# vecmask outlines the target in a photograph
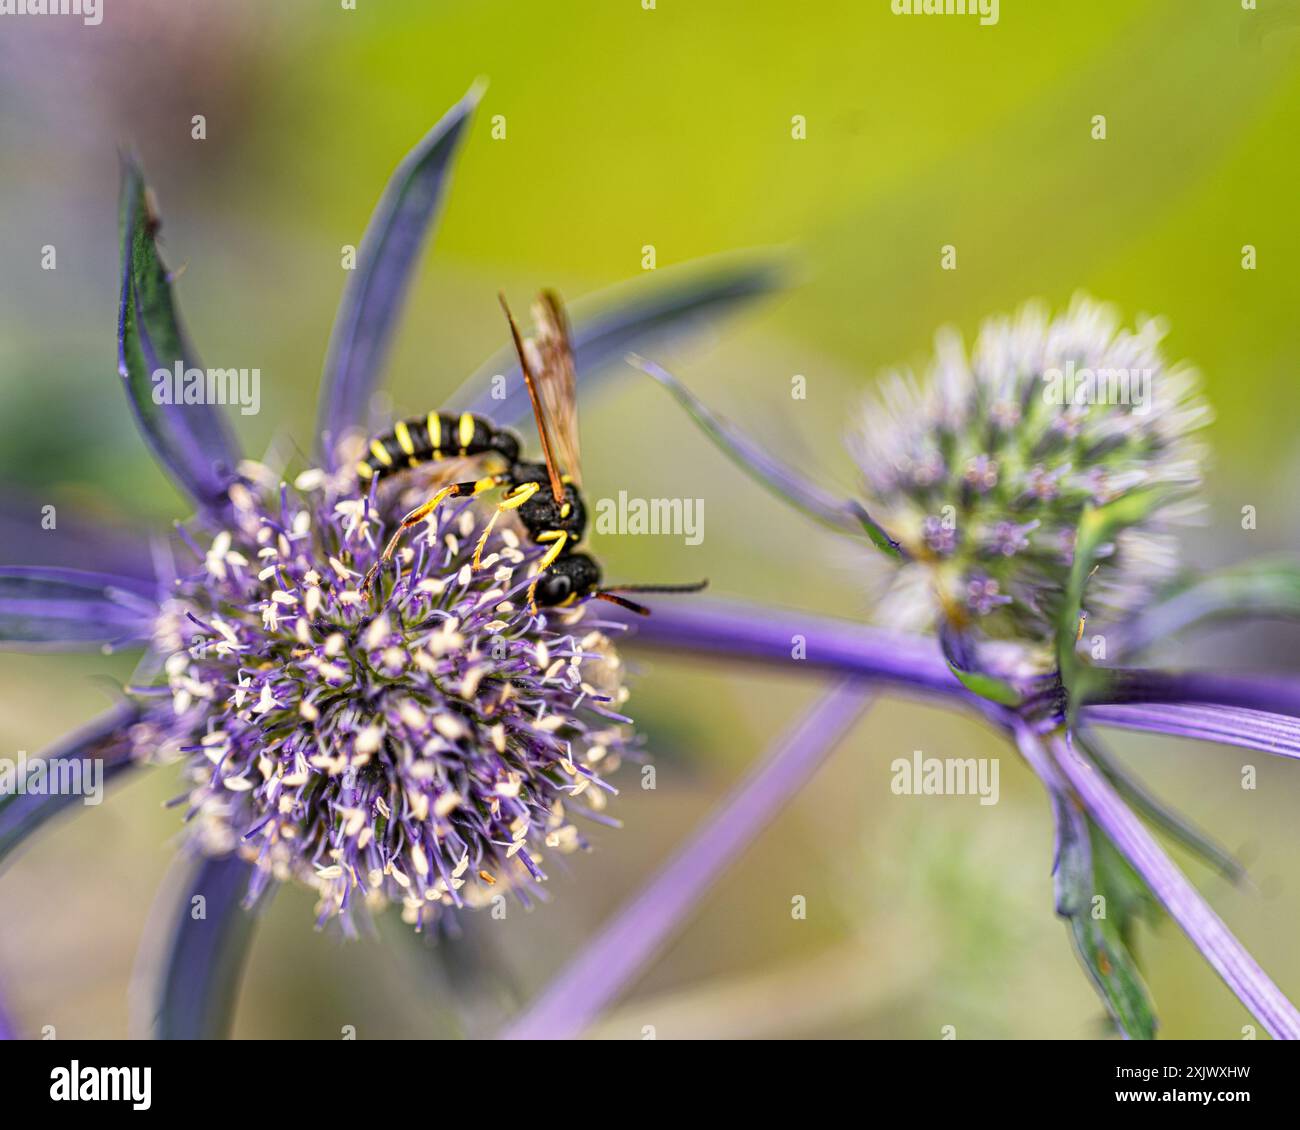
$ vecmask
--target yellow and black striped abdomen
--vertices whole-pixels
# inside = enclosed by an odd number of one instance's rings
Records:
[[[445,415],[431,411],[427,416],[399,421],[391,431],[370,441],[364,459],[357,466],[358,476],[364,481],[384,477],[421,464],[456,457],[473,456],[496,450],[512,463],[518,457],[518,440],[510,431],[501,429],[485,418],[468,413]]]

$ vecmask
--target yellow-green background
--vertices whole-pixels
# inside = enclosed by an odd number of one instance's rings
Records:
[[[854,482],[839,440],[861,392],[885,365],[922,359],[939,324],[972,332],[981,317],[1039,295],[1060,305],[1078,288],[1171,323],[1170,351],[1199,365],[1217,410],[1210,524],[1189,538],[1189,559],[1204,565],[1295,545],[1299,74],[1300,4],[1264,0],[1250,13],[1236,0],[1002,0],[1000,22],[890,15],[888,1],[662,0],[410,2],[232,2],[106,0],[103,26],[7,17],[0,29],[0,452],[5,486],[69,515],[80,506],[126,530],[165,527],[182,506],[139,442],[114,372],[116,148],[134,147],[156,187],[184,312],[206,363],[262,368],[262,413],[237,425],[249,453],[309,445],[322,355],[341,286],[340,246],[355,242],[391,167],[478,75],[491,81],[460,156],[435,246],[414,284],[389,372],[398,408],[433,407],[504,340],[493,294],[554,285],[571,298],[641,274],[641,247],[653,243],[661,268],[725,250],[780,246],[793,264],[791,289],[684,347],[658,351],[704,396],[829,482]],[[933,1038],[949,1023],[965,1038],[1096,1036],[1101,1011],[1052,912],[1050,816],[1040,787],[997,738],[972,722],[894,699],[881,703],[716,891],[600,1030],[613,1035],[777,1034]],[[133,958],[174,846],[176,772],[165,768],[40,836],[0,881],[0,989],[23,1028],[84,1036],[125,1034]],[[627,772],[622,832],[596,831],[597,850],[551,882],[551,905],[484,930],[519,995],[534,990],[694,826],[818,688],[815,679],[654,657],[641,661],[632,704],[659,762],[658,791],[644,794]],[[878,569],[863,554],[781,509],[708,447],[661,391],[630,372],[584,403],[586,474],[593,494],[704,496],[706,542],[623,537],[596,543],[610,574],[630,578],[712,577],[715,592],[866,618]],[[1220,747],[1117,735],[1114,742],[1148,781],[1249,858],[1256,889],[1234,891],[1192,862],[1192,875],[1283,987],[1300,995],[1299,766]],[[419,954],[396,944],[342,944],[312,931],[310,897],[295,890],[278,896],[257,939],[234,1027],[238,1036],[433,1035],[457,1029]],[[126,657],[0,656],[0,756],[39,749],[110,701],[104,680],[129,675]],[[1165,1035],[1236,1038],[1249,1018],[1170,923],[1141,941]],[[893,797],[887,763],[916,749],[938,756],[1002,755],[1002,803]],[[1293,663],[1290,632],[1249,628],[1169,652],[1169,661],[1281,667]],[[958,247],[958,271],[939,271],[941,245]],[[808,401],[791,404],[793,373],[808,377]],[[1242,764],[1259,766],[1258,790],[1239,788]],[[57,246],[58,270],[39,270],[41,245]],[[207,141],[190,140],[190,117],[207,116]],[[1258,271],[1240,269],[1245,243],[1258,247]],[[808,920],[790,919],[794,894],[808,897]],[[1092,115],[1107,116],[1108,139],[1091,139]],[[1257,506],[1258,530],[1242,532],[1238,515]],[[807,140],[791,140],[794,114],[806,116]],[[495,114],[507,118],[506,140],[489,136]]]

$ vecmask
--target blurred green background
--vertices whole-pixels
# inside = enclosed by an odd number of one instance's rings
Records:
[[[356,242],[392,166],[478,75],[491,81],[461,154],[433,251],[421,267],[389,366],[395,408],[423,413],[504,343],[494,295],[554,286],[571,299],[641,274],[642,246],[654,244],[660,269],[717,252],[779,246],[792,264],[792,287],[684,345],[656,352],[707,399],[828,483],[854,483],[840,440],[863,391],[885,365],[922,361],[941,323],[972,333],[981,318],[1038,295],[1062,305],[1076,289],[1170,321],[1169,352],[1199,366],[1216,409],[1210,522],[1188,538],[1188,559],[1202,566],[1296,545],[1296,301],[1300,3],[1264,0],[1250,13],[1235,0],[1002,0],[1000,22],[891,15],[888,1],[658,0],[517,2],[283,1],[104,0],[104,23],[10,17],[0,29],[0,467],[11,494],[60,508],[60,528],[3,545],[4,561],[49,559],[79,509],[135,537],[184,513],[139,440],[114,372],[117,148],[134,147],[157,191],[184,314],[206,363],[262,368],[262,413],[236,422],[249,453],[309,446],[322,356],[341,287],[340,246]],[[1097,1036],[1102,1012],[1052,911],[1050,816],[1042,790],[1010,750],[980,724],[892,698],[879,703],[598,1030],[609,1036],[798,1035],[933,1038],[953,1024],[960,1038]],[[385,924],[386,943],[341,944],[312,930],[310,896],[282,891],[258,934],[233,1028],[237,1036],[414,1036],[485,1030],[534,990],[655,867],[818,690],[817,681],[644,655],[631,702],[659,765],[657,792],[642,792],[625,772],[621,832],[596,830],[596,851],[553,879],[549,906],[472,927],[467,946],[489,949],[502,981],[460,1017],[471,990]],[[0,880],[0,991],[26,1031],[124,1036],[135,957],[175,845],[177,773],[164,767],[39,836]],[[713,580],[714,592],[867,618],[879,569],[863,553],[783,510],[721,458],[651,382],[629,370],[582,403],[586,475],[593,494],[705,498],[705,543],[628,536],[595,542],[611,577]],[[1227,748],[1115,734],[1112,743],[1149,783],[1248,859],[1256,887],[1235,891],[1191,861],[1189,872],[1283,988],[1300,994],[1298,767]],[[103,708],[130,657],[0,655],[0,756],[37,750]],[[1237,1038],[1249,1017],[1170,923],[1140,944],[1166,1036]],[[888,763],[917,749],[936,756],[1002,756],[1002,803],[892,796]],[[1180,663],[1295,666],[1291,633],[1229,630],[1165,657]],[[805,374],[809,397],[791,412],[790,377]],[[939,270],[941,245],[958,247],[958,271]],[[1239,788],[1244,762],[1259,767],[1257,791]],[[57,246],[57,271],[40,270],[42,245]],[[808,897],[807,921],[790,919],[792,895]],[[1258,270],[1241,270],[1242,245],[1258,247]],[[191,140],[192,115],[207,116],[207,140]],[[1258,530],[1239,528],[1245,504],[1258,508]],[[1107,140],[1091,138],[1095,114],[1107,116]],[[806,118],[807,140],[791,139],[792,116]],[[491,138],[492,116],[505,115],[506,139]]]

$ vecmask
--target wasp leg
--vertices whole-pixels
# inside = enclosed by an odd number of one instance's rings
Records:
[[[491,475],[476,481],[451,484],[439,490],[427,501],[404,516],[401,522],[387,544],[380,558],[368,570],[361,588],[362,596],[368,595],[379,572],[391,559],[406,531],[430,516],[447,498],[469,494],[474,495],[499,485],[505,476]]]
[[[545,532],[537,536],[536,541],[540,543],[549,541],[553,543],[544,555],[538,560],[536,573],[528,591],[528,600],[531,612],[536,614],[537,608],[535,599],[536,591],[542,575],[549,566],[558,558],[568,541],[569,535],[567,531],[558,530]]]
[[[482,568],[481,556],[491,532],[501,514],[507,511],[516,509],[531,498],[540,488],[540,484],[535,482],[526,482],[519,485],[506,494],[495,510],[485,527],[478,541],[473,557],[473,566],[475,570]]]

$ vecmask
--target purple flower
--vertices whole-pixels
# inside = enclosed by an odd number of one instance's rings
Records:
[[[946,525],[942,519],[934,516],[929,516],[923,521],[921,535],[927,548],[937,555],[945,556],[953,553],[957,545],[957,537],[955,525]]]
[[[519,596],[537,551],[506,524],[486,543],[487,566],[475,570],[470,549],[486,519],[474,500],[438,510],[370,597],[356,585],[406,500],[359,492],[339,467],[375,386],[403,294],[475,96],[471,94],[407,157],[378,206],[337,318],[323,383],[317,460],[289,485],[240,455],[218,414],[203,405],[154,406],[147,374],[189,356],[139,172],[128,165],[124,195],[120,367],[146,440],[198,507],[169,568],[114,574],[35,568],[0,570],[0,639],[16,647],[145,646],[145,657],[126,702],[50,751],[51,761],[99,758],[112,778],[151,758],[180,757],[190,778],[187,809],[201,855],[174,895],[184,909],[195,892],[208,898],[208,920],[177,911],[153,1014],[158,1035],[189,1036],[223,1032],[252,922],[241,907],[272,881],[295,879],[317,888],[321,917],[350,925],[361,907],[398,900],[416,925],[507,889],[526,899],[537,890],[544,853],[582,845],[577,817],[600,818],[604,774],[638,745],[622,712],[621,663],[607,640],[627,616],[533,615]],[[800,613],[713,600],[663,600],[630,643],[788,667],[793,635],[807,647],[800,670],[835,677],[835,686],[505,1034],[576,1035],[637,974],[717,879],[846,734],[878,689],[935,698],[1002,728],[1045,783],[1056,824],[1056,908],[1115,1023],[1130,1036],[1152,1036],[1156,1017],[1128,942],[1135,912],[1120,899],[1100,926],[1084,910],[1132,869],[1150,900],[1163,906],[1272,1035],[1300,1037],[1300,1015],[1169,861],[1146,825],[1185,845],[1232,879],[1242,870],[1216,843],[1160,803],[1108,756],[1092,727],[1112,726],[1217,740],[1300,758],[1300,685],[1285,679],[1121,667],[1150,644],[1222,615],[1300,615],[1300,570],[1288,562],[1249,566],[1162,588],[1174,562],[1166,528],[1192,511],[1203,458],[1194,434],[1207,415],[1190,374],[1161,360],[1156,326],[1123,333],[1107,309],[1082,301],[1054,321],[1036,307],[988,326],[970,358],[947,333],[926,382],[895,377],[853,440],[866,486],[861,499],[842,497],[804,479],[706,408],[664,369],[640,361],[746,471],[808,515],[885,556],[922,631],[898,632]],[[599,365],[671,326],[765,289],[767,273],[735,268],[576,324],[577,364],[587,386]],[[1050,386],[1067,364],[1154,373],[1146,409]],[[0,855],[63,807],[63,798],[0,796]],[[1077,651],[1081,627],[1127,611],[1106,666]],[[521,386],[497,403],[473,380],[458,405],[510,424],[527,404]],[[514,371],[494,358],[481,375]]]
[[[887,622],[935,625],[937,636],[901,634],[799,614],[696,601],[640,627],[638,643],[778,663],[793,632],[806,639],[810,668],[893,689],[941,697],[1002,727],[1047,786],[1057,824],[1057,912],[1068,922],[1077,954],[1119,1029],[1133,1038],[1155,1035],[1155,1011],[1130,947],[1141,905],[1132,899],[1131,867],[1146,903],[1163,907],[1272,1035],[1300,1039],[1300,1014],[1162,852],[1144,821],[1236,881],[1245,872],[1222,848],[1151,795],[1105,752],[1091,725],[1118,726],[1225,742],[1300,757],[1300,683],[1272,677],[1153,671],[1097,664],[1076,648],[1085,626],[1100,623],[1113,641],[1109,662],[1133,658],[1153,643],[1212,619],[1246,615],[1300,618],[1300,566],[1291,561],[1255,563],[1170,586],[1178,556],[1168,528],[1195,513],[1203,453],[1194,434],[1209,416],[1189,370],[1163,362],[1155,323],[1125,333],[1109,309],[1079,298],[1065,316],[1050,321],[1040,307],[1028,306],[1016,319],[988,322],[969,360],[952,333],[943,333],[927,383],[908,375],[888,378],[851,443],[867,485],[864,499],[838,498],[807,480],[706,407],[666,370],[636,357],[632,361],[668,388],[712,438],[764,486],[817,520],[847,535],[862,535],[902,573],[890,590],[910,606],[881,612]],[[512,1035],[575,1035],[637,968],[605,952],[611,940],[637,938],[636,953],[649,955],[690,909],[666,885],[674,863],[648,889],[659,897],[634,900],[512,1030]],[[821,744],[807,734],[815,720],[841,714],[850,689],[841,687],[813,709],[800,739],[776,748],[769,776],[782,780],[778,763],[819,759],[842,737],[842,725],[826,723]],[[1146,373],[1142,404],[1054,388],[1059,376],[1079,370]],[[748,842],[738,835],[718,846],[708,824],[681,850],[697,870],[714,876]],[[576,975],[595,956],[619,963],[619,976],[580,986]],[[743,788],[709,822],[714,824],[761,805]],[[937,541],[936,510],[978,536]],[[922,463],[959,469],[918,480],[913,470]],[[1089,912],[1097,896],[1108,898],[1110,915],[1099,920]],[[955,456],[941,465],[926,456],[941,447]]]
[[[990,577],[977,574],[969,577],[966,586],[966,602],[971,611],[980,616],[986,616],[998,607],[1012,602],[1012,596],[1000,593],[998,580]]]
[[[861,504],[897,539],[909,560],[903,571],[921,574],[913,585],[904,576],[896,591],[912,593],[924,584],[937,595],[928,621],[935,625],[965,601],[982,618],[981,633],[1017,644],[1045,673],[1054,664],[1049,645],[1069,583],[1072,560],[1025,551],[1071,542],[1086,507],[1147,495],[1151,501],[1124,521],[1089,593],[1089,614],[1116,618],[1139,604],[1176,564],[1168,529],[1194,515],[1203,453],[1196,432],[1209,418],[1192,371],[1169,365],[1160,354],[1161,328],[1149,322],[1125,331],[1112,310],[1080,296],[1064,314],[1051,318],[1041,306],[1029,303],[1013,318],[988,320],[969,356],[952,333],[940,333],[935,358],[922,381],[910,374],[885,379],[882,392],[868,397],[849,443],[862,471],[866,497]],[[941,443],[952,470],[923,484],[898,472]],[[963,548],[935,562],[932,519],[945,512]],[[1080,412],[1078,374],[1135,374],[1134,378],[1087,384],[1091,402]]]
[[[998,521],[988,534],[985,543],[988,551],[996,556],[1011,557],[1029,548],[1030,544],[1029,534],[1042,523],[1036,519],[1032,521],[1021,524],[1005,520]]]
[[[244,459],[217,408],[205,403],[157,403],[151,373],[194,363],[156,240],[160,221],[136,164],[124,162],[118,370],[145,440],[197,511],[145,560],[133,556],[121,574],[36,566],[0,569],[0,647],[142,649],[142,660],[121,704],[45,754],[50,764],[101,761],[110,780],[152,761],[180,761],[188,786],[180,801],[189,832],[185,874],[167,894],[171,933],[155,998],[141,1008],[155,1034],[177,1038],[219,1034],[225,1029],[252,925],[247,911],[272,884],[292,879],[316,889],[319,923],[336,919],[350,933],[373,911],[395,901],[416,928],[508,894],[527,903],[538,895],[547,856],[585,847],[584,823],[614,823],[603,811],[615,788],[606,780],[640,744],[624,711],[623,668],[606,629],[623,630],[588,614],[590,607],[536,610],[525,595],[544,547],[531,543],[510,515],[490,526],[493,507],[475,498],[451,498],[418,527],[371,592],[360,583],[397,521],[441,483],[465,478],[466,467],[444,462],[361,491],[348,450],[380,424],[366,418],[407,287],[446,187],[448,170],[480,94],[475,88],[404,159],[376,207],[338,312],[323,375],[316,460],[294,474]],[[632,345],[657,341],[773,288],[777,274],[767,262],[733,260],[674,274],[650,289],[640,284],[575,310],[573,345],[586,388]],[[438,408],[478,412],[509,426],[529,411],[520,372],[495,356]],[[0,795],[0,859],[69,803],[67,795]],[[96,565],[115,541],[105,530],[72,556]],[[207,917],[188,913],[195,895],[205,897]]]
[[[408,557],[402,578],[371,597],[359,592],[363,572],[379,557],[374,535],[384,511],[351,484],[336,495],[324,475],[308,471],[297,482],[312,489],[236,484],[230,488],[232,529],[218,531],[207,548],[196,546],[157,622],[154,639],[170,694],[135,726],[139,756],[176,749],[188,757],[193,786],[187,802],[200,845],[209,855],[237,851],[255,865],[254,894],[273,878],[294,878],[318,890],[321,920],[396,901],[416,926],[444,907],[478,906],[509,890],[527,899],[544,877],[543,855],[587,846],[573,815],[598,818],[612,789],[603,776],[616,769],[630,741],[618,658],[604,633],[581,624],[581,612],[540,615],[529,612],[530,564],[543,553],[509,529],[492,530],[477,569],[474,549],[489,515],[471,500],[437,510]]]

